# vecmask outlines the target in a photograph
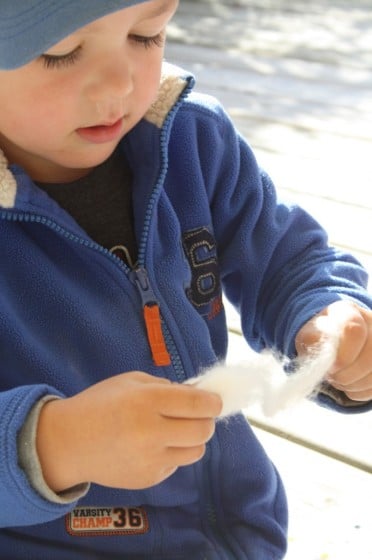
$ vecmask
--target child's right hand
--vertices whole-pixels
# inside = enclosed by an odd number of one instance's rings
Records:
[[[222,402],[218,395],[189,386],[174,384],[141,372],[129,372],[105,380],[68,399],[48,401],[41,411],[37,434],[37,449],[45,480],[52,490],[59,492],[84,482],[92,482],[106,486],[129,489],[141,489],[158,484],[176,471],[178,467],[191,464],[201,459],[205,452],[205,444],[213,435],[215,428],[215,420],[222,410]]]

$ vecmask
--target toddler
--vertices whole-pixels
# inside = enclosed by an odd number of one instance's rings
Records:
[[[372,301],[366,290],[366,274],[358,262],[328,246],[325,231],[300,208],[279,203],[269,176],[258,167],[252,152],[215,99],[193,93],[193,78],[187,72],[163,62],[166,28],[177,7],[177,0],[0,0],[0,424],[1,428],[0,511],[0,557],[14,560],[135,559],[281,560],[285,555],[287,515],[285,494],[279,476],[241,413],[216,423],[223,405],[217,394],[182,383],[226,357],[227,332],[222,293],[239,309],[245,339],[253,349],[271,348],[290,357],[305,354],[323,336],[315,317],[342,316],[343,325],[337,357],[319,399],[328,406],[345,411],[370,410],[372,395]]]

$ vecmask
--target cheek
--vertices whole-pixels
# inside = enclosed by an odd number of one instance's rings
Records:
[[[149,107],[155,100],[158,93],[161,75],[162,61],[163,57],[156,54],[151,61],[147,60],[144,62],[141,68],[141,72],[137,74],[137,79],[136,88],[144,104]]]
[[[69,132],[69,126],[72,121],[71,99],[63,94],[63,89],[58,91],[56,88],[45,88],[39,87],[34,90],[30,89],[19,94],[12,104],[10,111],[0,116],[0,130],[5,134],[19,135],[27,141],[35,140],[40,137],[51,138],[51,139],[61,131]]]
[[[33,111],[25,109],[14,112],[10,112],[6,115],[0,117],[0,130],[3,135],[16,144],[20,146],[27,147],[32,145],[36,145],[44,138],[50,138],[52,135],[53,126],[45,120],[36,106]]]
[[[60,86],[44,88],[40,88],[35,92],[29,96],[29,101],[35,108],[35,115],[38,120],[49,123],[49,127],[58,127],[60,123],[65,121],[72,112],[75,103],[73,102],[75,95],[71,87],[70,90],[61,83]]]
[[[28,138],[35,137],[35,131],[40,129],[40,120],[38,117],[37,107],[30,105],[19,103],[17,99],[17,102],[13,102],[9,107],[8,103],[8,110],[0,114],[0,130],[2,134],[11,140],[17,142],[21,139],[28,141]]]

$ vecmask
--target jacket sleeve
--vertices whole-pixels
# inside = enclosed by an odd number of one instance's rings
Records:
[[[326,231],[304,210],[296,205],[290,205],[278,200],[274,185],[267,173],[260,169],[248,144],[237,132],[229,119],[219,105],[209,99],[208,104],[215,123],[211,130],[204,124],[199,133],[199,155],[212,212],[214,232],[217,242],[222,282],[225,294],[240,313],[243,333],[250,346],[258,351],[266,347],[272,348],[292,358],[295,354],[294,339],[300,327],[323,308],[340,299],[349,299],[364,307],[372,308],[372,299],[367,290],[367,273],[355,258],[329,246]],[[208,145],[208,152],[201,150],[200,145]],[[327,405],[331,400],[328,395],[323,402]],[[369,404],[358,408],[366,410]],[[332,401],[334,407],[343,408]]]
[[[43,498],[31,485],[26,474],[19,464],[18,443],[19,434],[30,411],[37,401],[48,395],[62,396],[49,386],[43,385],[35,385],[31,386],[23,386],[0,393],[0,448],[2,453],[0,471],[0,527],[10,527],[32,525],[49,521],[62,516],[73,508],[76,503],[72,502],[63,504],[51,502]]]

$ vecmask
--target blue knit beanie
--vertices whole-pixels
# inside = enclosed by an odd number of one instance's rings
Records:
[[[64,38],[80,28],[101,17],[124,8],[143,2],[145,0],[0,0],[0,69],[12,69],[23,65],[37,57]]]

